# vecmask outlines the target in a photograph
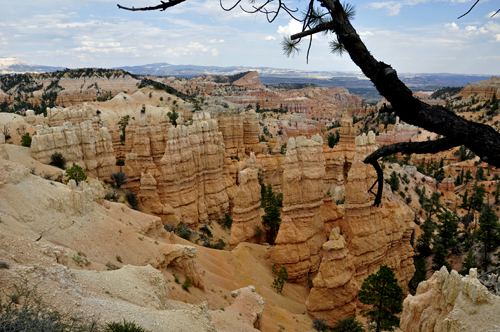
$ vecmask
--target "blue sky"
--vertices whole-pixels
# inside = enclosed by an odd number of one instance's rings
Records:
[[[90,67],[110,67],[165,62],[172,64],[192,64],[196,65],[269,67],[308,70],[337,71],[359,71],[347,56],[339,57],[329,53],[328,43],[331,37],[320,35],[314,39],[309,64],[305,63],[305,44],[300,54],[290,58],[283,56],[280,43],[284,35],[300,31],[300,24],[283,14],[270,25],[263,15],[247,14],[238,9],[228,12],[222,11],[217,0],[189,0],[164,12],[130,12],[118,9],[116,4],[139,7],[159,4],[157,0],[44,0],[7,1],[3,2],[0,14],[0,57],[16,57],[30,64],[58,66],[71,68]],[[376,59],[391,64],[398,72],[413,73],[437,73],[500,74],[500,13],[490,19],[492,13],[500,8],[500,2],[482,0],[469,15],[458,21],[457,17],[466,12],[474,1],[470,0],[430,0],[362,1],[352,0],[352,4],[356,5],[356,15],[353,24]],[[307,1],[286,1],[289,7],[303,8]],[[228,6],[233,2],[222,0]]]

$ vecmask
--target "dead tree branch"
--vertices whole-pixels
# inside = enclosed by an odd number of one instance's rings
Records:
[[[161,4],[156,6],[144,7],[134,8],[136,7],[126,7],[122,6],[119,4],[117,4],[118,8],[130,11],[149,11],[158,10],[163,11],[170,7],[172,7],[185,1],[187,0],[171,0],[167,2],[161,1]]]

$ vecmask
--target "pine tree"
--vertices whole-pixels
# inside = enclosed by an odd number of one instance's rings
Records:
[[[71,168],[67,169],[65,171],[68,178],[66,182],[70,180],[75,180],[76,184],[77,186],[79,182],[87,180],[87,176],[83,171],[82,167],[74,163],[73,163]]]
[[[416,270],[411,280],[410,279],[409,287],[412,294],[415,294],[416,291],[419,283],[426,280],[427,276],[427,269],[426,262],[424,258],[419,258],[415,257],[416,261],[415,260],[414,265]]]
[[[472,250],[470,250],[465,258],[462,263],[461,269],[459,272],[462,276],[468,275],[471,268],[477,268],[477,264],[476,259]]]
[[[432,242],[434,235],[433,233],[436,227],[432,220],[427,219],[422,226],[423,233],[419,236],[417,240],[417,244],[416,248],[419,253],[418,257],[424,258],[430,256],[432,253],[430,246]]]
[[[479,228],[476,233],[477,239],[481,246],[482,257],[481,258],[484,269],[486,271],[488,263],[489,263],[488,254],[496,249],[500,244],[500,226],[498,222],[498,218],[492,208],[488,205],[486,205],[479,218]]]
[[[370,322],[374,322],[376,327],[376,332],[383,330],[388,330],[399,325],[399,318],[395,315],[402,312],[402,288],[398,285],[397,280],[393,272],[387,265],[382,265],[377,273],[369,275],[364,281],[358,294],[358,298],[361,303],[372,306],[371,310],[362,310],[361,314],[368,318]]]
[[[447,251],[455,251],[457,247],[458,243],[456,239],[459,233],[458,222],[458,218],[449,211],[447,211],[437,216],[440,222],[437,226],[438,234],[437,234],[441,241],[441,243]]]
[[[265,214],[262,218],[263,224],[268,231],[268,240],[270,244],[274,244],[275,239],[277,235],[281,221],[281,214],[280,210],[278,206],[278,200],[272,188],[272,184],[268,184],[265,194],[264,203],[264,208]]]
[[[447,251],[443,244],[439,242],[435,242],[432,250],[433,254],[433,256],[432,263],[433,261],[432,269],[435,271],[440,270],[442,266],[446,266],[447,270],[451,272],[451,266],[446,259],[447,257]]]

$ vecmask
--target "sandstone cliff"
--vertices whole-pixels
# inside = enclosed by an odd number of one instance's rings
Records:
[[[405,290],[415,270],[413,264],[413,249],[410,243],[410,239],[414,226],[411,211],[397,202],[385,202],[383,207],[373,207],[374,195],[368,193],[368,190],[375,181],[376,173],[372,166],[362,163],[363,159],[376,148],[374,135],[371,131],[368,136],[360,136],[356,137],[357,151],[347,177],[344,218],[343,225],[341,232],[346,236],[347,246],[353,257],[353,262],[356,267],[355,278],[357,283],[361,284],[368,275],[378,271],[379,266],[386,264],[395,272],[401,287]]]
[[[94,129],[90,120],[79,123],[75,127],[69,121],[58,127],[50,127],[39,125],[37,127],[37,133],[33,136],[32,141],[31,150],[33,158],[43,163],[48,164],[51,160],[51,155],[57,152],[62,154],[66,159],[69,165],[74,162],[81,166],[87,174],[96,177],[104,178],[109,177],[114,168],[116,162],[113,153],[113,148],[110,136],[106,128],[102,128]]]
[[[338,320],[353,316],[356,312],[356,303],[359,286],[354,279],[355,266],[351,255],[346,247],[346,242],[337,226],[332,231],[328,242],[323,244],[323,253],[319,270],[317,275],[313,281],[314,286],[311,291],[306,302],[307,307],[310,314],[317,318],[324,320],[327,324],[331,326],[335,325]]]
[[[330,193],[335,201],[342,201],[345,197],[345,188],[347,180],[347,176],[351,166],[356,150],[355,137],[356,139],[356,131],[353,125],[352,117],[348,116],[348,111],[345,109],[342,117],[338,144],[332,149],[328,147],[326,138],[323,147],[323,153],[325,157],[326,167],[326,173],[324,181],[325,185],[325,190]]]
[[[495,93],[498,99],[500,95],[500,78],[496,76],[491,76],[493,77],[487,80],[474,83],[468,83],[467,86],[462,89],[461,94],[464,99],[469,99],[473,97],[480,97],[488,99],[492,98]]]
[[[444,266],[440,271],[436,271],[430,279],[420,283],[415,296],[410,295],[404,300],[400,326],[404,332],[428,332],[441,331],[445,332],[474,331],[482,332],[491,331],[497,331],[500,324],[500,298],[487,290],[477,279],[477,269],[471,269],[468,276],[462,277],[454,269],[449,274]]]
[[[258,173],[257,169],[248,168],[239,172],[239,185],[234,197],[234,206],[232,210],[232,215],[233,221],[231,229],[231,236],[229,242],[230,247],[233,248],[240,242],[247,242],[260,243],[261,240],[258,236],[258,228],[264,231],[264,227],[262,226],[260,202],[261,196],[261,188],[258,179]]]
[[[181,126],[169,129],[168,134],[169,139],[166,145],[165,152],[157,167],[160,173],[158,181],[158,193],[161,201],[172,206],[178,215],[186,224],[191,225],[217,219],[229,211],[230,199],[234,198],[235,185],[225,167],[224,146],[222,139],[222,135],[218,130],[217,121],[210,118],[209,113],[202,113],[193,117],[194,123],[190,126]]]
[[[323,222],[320,213],[320,208],[323,203],[324,189],[323,179],[325,175],[325,161],[322,151],[323,140],[318,134],[309,139],[304,137],[292,138],[288,141],[287,151],[283,176],[283,213],[282,222],[276,239],[276,243],[271,256],[271,260],[281,266],[286,267],[290,281],[297,281],[305,280],[309,274],[313,274],[318,270],[320,261],[320,248],[326,239]]]

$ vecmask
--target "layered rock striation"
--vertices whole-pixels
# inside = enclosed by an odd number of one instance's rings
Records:
[[[367,192],[376,179],[376,173],[372,166],[363,163],[364,158],[377,148],[374,135],[371,131],[368,136],[364,135],[356,137],[357,151],[347,178],[346,194],[344,206],[344,220],[341,229],[347,240],[347,246],[353,256],[353,261],[356,268],[355,277],[357,283],[361,284],[368,275],[377,272],[380,266],[387,264],[396,274],[399,284],[405,290],[415,270],[413,263],[413,249],[410,243],[410,239],[414,226],[412,215],[409,210],[397,202],[385,202],[383,208],[373,206],[374,196]]]
[[[36,135],[32,138],[31,152],[34,159],[46,164],[51,163],[51,155],[55,153],[61,153],[66,159],[69,165],[74,162],[81,166],[88,175],[104,178],[109,177],[114,168],[116,161],[113,152],[113,145],[107,128],[102,128],[94,129],[90,120],[79,123],[74,126],[69,122],[64,123],[62,127],[49,127],[42,125],[37,125]]]
[[[222,134],[218,131],[217,120],[211,119],[209,113],[202,113],[193,117],[193,124],[189,126],[181,126],[169,129],[168,134],[169,139],[166,145],[165,152],[157,167],[160,173],[158,184],[158,192],[161,202],[171,205],[177,214],[186,224],[191,225],[217,219],[229,211],[229,200],[234,197],[235,185],[225,167],[225,149],[222,139]]]
[[[231,228],[231,236],[229,242],[230,248],[234,248],[238,243],[243,242],[260,243],[261,239],[258,233],[263,231],[261,216],[261,191],[261,187],[258,181],[258,169],[247,168],[239,172],[239,185],[234,197],[232,213],[233,222]]]
[[[323,179],[325,175],[325,161],[322,151],[323,139],[318,135],[314,135],[310,140],[300,136],[296,139],[291,138],[288,142],[283,175],[283,219],[276,239],[276,243],[271,256],[271,260],[281,266],[286,267],[290,281],[301,281],[306,279],[310,273],[314,273],[318,270],[320,262],[320,249],[326,238],[320,212],[320,208],[323,203],[324,191]]]
[[[307,309],[312,316],[324,320],[329,326],[333,326],[340,319],[346,318],[355,315],[357,305],[356,303],[359,287],[354,278],[355,271],[355,267],[352,256],[346,246],[346,242],[338,226],[332,230],[328,242],[323,244],[323,254],[320,267],[317,275],[312,282],[314,286],[311,290],[306,302]]]

